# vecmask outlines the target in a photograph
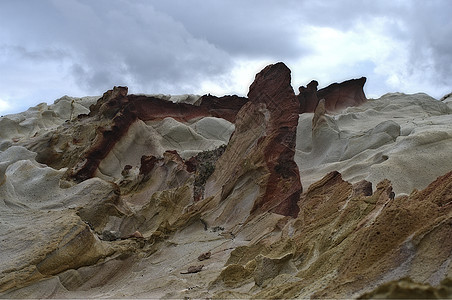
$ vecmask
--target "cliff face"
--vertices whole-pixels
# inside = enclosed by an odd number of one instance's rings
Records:
[[[126,87],[116,87],[99,98],[62,98],[49,106],[42,104],[23,113],[0,118],[0,228],[1,238],[0,293],[5,298],[55,297],[60,298],[208,297],[229,298],[326,298],[422,296],[449,297],[451,288],[452,160],[452,130],[449,105],[424,95],[388,94],[379,99],[367,100],[362,89],[366,78],[342,82],[317,91],[317,82],[312,82],[296,96],[291,85],[290,71],[282,62],[268,66],[256,75],[247,97],[129,95]]]

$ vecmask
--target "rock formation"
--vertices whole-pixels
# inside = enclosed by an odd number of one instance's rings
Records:
[[[261,213],[269,210],[283,215],[296,217],[298,213],[297,201],[302,190],[300,181],[298,168],[293,159],[295,152],[296,127],[298,122],[298,104],[290,83],[290,71],[282,62],[268,67],[257,74],[248,94],[249,102],[238,112],[236,120],[236,129],[231,138],[225,152],[218,161],[216,169],[206,185],[206,197],[214,196],[214,201],[220,203],[226,201],[230,206],[222,212],[215,222],[224,221],[234,216],[228,214],[235,212],[235,206],[239,206],[248,213]],[[251,193],[246,202],[246,207],[243,199],[243,193]],[[231,160],[238,163],[230,164]]]
[[[358,106],[367,101],[363,88],[366,81],[366,77],[360,77],[362,78],[345,81],[341,83],[334,83],[322,89],[317,90],[318,82],[314,80],[309,83],[306,88],[300,85],[298,99],[300,103],[300,113],[310,112],[314,112],[319,100],[325,99],[325,107],[328,112],[334,112],[343,109],[347,107]]]
[[[302,86],[299,87],[299,94],[297,97],[300,103],[300,108],[299,112],[302,113],[310,112],[314,112],[318,104],[319,100],[317,96],[317,90],[318,82],[314,80],[313,79],[306,87]]]
[[[362,89],[365,79],[352,80],[317,91],[317,82],[312,82],[296,96],[292,90],[290,71],[282,62],[267,66],[257,74],[246,98],[235,96],[201,96],[129,95],[126,87],[116,87],[98,98],[61,98],[51,105],[41,104],[23,113],[0,118],[0,250],[0,298],[347,298],[450,297],[452,272],[452,131],[450,102],[436,100],[424,94],[409,95],[394,93],[366,101]]]
[[[138,120],[145,121],[161,120],[170,117],[176,120],[186,122],[196,118],[210,116],[221,117],[230,121],[234,121],[236,113],[247,100],[236,96],[217,99],[213,97],[204,97],[200,99],[200,105],[198,106],[182,103],[174,103],[151,97],[143,96],[127,95],[127,87],[114,87],[116,88],[105,93],[91,109],[91,116],[99,116],[112,121],[96,129],[97,133],[90,148],[86,150],[83,156],[84,161],[78,163],[71,175],[71,176],[80,181],[93,177],[102,160],[108,155],[115,145],[128,131],[131,125]],[[226,107],[222,102],[227,101],[231,100],[231,106]]]

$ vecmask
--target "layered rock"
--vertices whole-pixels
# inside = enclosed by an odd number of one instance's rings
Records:
[[[227,265],[241,271],[235,273],[241,284],[235,283],[232,290],[230,284],[234,280],[223,275],[219,277],[225,287],[223,292],[218,292],[218,296],[231,296],[242,287],[253,282],[261,289],[253,293],[255,298],[349,298],[356,297],[382,283],[408,277],[419,283],[420,290],[431,285],[436,286],[452,275],[449,262],[452,249],[449,239],[452,208],[450,198],[446,205],[436,203],[439,195],[450,189],[452,182],[452,172],[439,178],[424,190],[407,196],[391,198],[392,187],[388,180],[379,183],[374,193],[357,193],[353,186],[342,179],[341,174],[332,172],[311,186],[301,198],[299,217],[284,224],[282,230],[276,226],[274,233],[278,238],[271,235],[253,244],[237,248],[232,252]],[[416,292],[414,283],[411,293],[407,286],[406,295],[425,295],[429,293],[447,296],[449,292],[431,289]],[[383,288],[369,295],[380,295]],[[262,267],[262,261],[266,261],[266,267]],[[225,290],[229,284],[229,293]]]
[[[451,277],[452,172],[450,110],[446,101],[437,101],[423,94],[389,94],[342,111],[338,109],[353,92],[339,92],[333,84],[329,91],[331,97],[320,97],[315,81],[305,91],[312,101],[313,114],[299,114],[300,106],[290,84],[290,71],[282,62],[267,67],[257,74],[246,98],[231,96],[219,97],[127,95],[127,88],[116,87],[90,106],[91,100],[64,98],[49,107],[42,105],[27,112],[28,122],[20,115],[0,120],[9,131],[0,133],[0,231],[1,235],[0,296],[6,298],[213,298],[332,298],[420,296],[449,297]]]
[[[221,117],[233,121],[237,112],[246,101],[246,99],[238,97],[223,97],[223,99],[214,99],[211,97],[201,98],[201,103],[199,106],[183,103],[174,103],[159,99],[150,97],[133,95],[127,96],[127,88],[123,87],[117,87],[114,89],[104,94],[102,98],[98,100],[97,104],[91,108],[90,115],[99,115],[112,120],[110,124],[98,128],[96,136],[90,148],[83,154],[85,161],[81,162],[73,171],[72,177],[80,181],[94,176],[97,169],[102,160],[108,155],[118,141],[127,133],[130,126],[138,120],[145,121],[161,120],[170,117],[178,121],[187,122],[196,118],[210,116]],[[221,102],[226,101],[230,98],[233,100],[233,105],[227,107]]]
[[[51,105],[43,103],[29,109],[25,112],[6,116],[0,118],[0,151],[5,150],[12,145],[27,139],[38,136],[44,132],[53,130],[64,123],[74,119],[79,115],[89,113],[89,106],[97,101],[98,97],[88,97],[78,98],[65,96],[57,100]]]
[[[174,103],[150,96],[138,95],[127,95],[127,87],[117,87],[107,92],[92,106],[89,115],[83,113],[71,121],[66,122],[46,133],[37,135],[27,140],[16,141],[16,145],[22,145],[37,153],[37,160],[50,166],[59,169],[64,167],[68,168],[67,177],[80,181],[96,176],[112,180],[120,178],[120,171],[126,164],[135,165],[140,163],[140,156],[145,155],[161,156],[167,150],[185,151],[184,157],[195,155],[200,151],[213,149],[226,143],[235,126],[227,120],[233,121],[237,112],[248,99],[235,96],[227,96],[220,98],[209,96],[201,97],[198,101],[198,105],[183,103]],[[230,108],[225,104],[231,98]],[[122,155],[125,161],[121,163]],[[221,119],[216,117],[222,115]]]
[[[215,171],[206,184],[206,198],[213,196],[215,204],[225,203],[226,207],[212,222],[218,223],[231,222],[236,225],[240,220],[246,221],[233,215],[239,209],[241,217],[246,219],[249,214],[256,214],[269,211],[288,216],[296,217],[299,210],[297,204],[302,189],[300,181],[298,168],[294,161],[296,130],[298,119],[298,103],[290,83],[290,71],[282,62],[267,67],[257,74],[248,94],[249,102],[241,108],[237,116],[235,125],[236,129],[232,136],[224,153],[217,163]]]
[[[372,291],[362,295],[357,299],[450,299],[452,296],[452,284],[451,279],[446,279],[438,286],[433,286],[429,284],[423,284],[414,282],[408,278],[402,278],[402,279],[383,284]]]
[[[362,78],[349,80],[339,83],[334,83],[324,88],[317,91],[318,82],[314,80],[309,83],[307,87],[299,86],[299,94],[297,97],[300,102],[300,113],[310,112],[314,112],[319,100],[325,99],[325,107],[328,112],[335,112],[348,107],[358,106],[367,101],[363,88],[366,81],[366,77],[360,77]]]

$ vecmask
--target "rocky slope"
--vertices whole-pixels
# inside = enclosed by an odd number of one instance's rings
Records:
[[[351,80],[318,90],[316,81],[311,82],[296,96],[291,85],[290,71],[282,62],[268,66],[258,73],[246,97],[129,95],[126,87],[116,87],[100,97],[73,98],[63,97],[50,106],[42,104],[23,113],[0,118],[0,229],[1,235],[0,296],[4,298],[181,298],[185,297],[250,298],[364,298],[431,297],[444,298],[452,296],[452,107],[451,96],[439,101],[424,94],[388,94],[378,99],[367,99],[363,92],[364,78]]]

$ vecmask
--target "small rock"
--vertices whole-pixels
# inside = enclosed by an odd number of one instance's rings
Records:
[[[199,265],[197,266],[190,266],[187,271],[188,272],[181,272],[181,274],[185,274],[196,273],[200,272],[204,266],[205,265]]]
[[[210,252],[202,253],[203,254],[199,255],[198,260],[201,261],[208,259],[211,257],[211,252],[209,251]]]
[[[132,237],[139,238],[144,238],[144,237],[139,231],[135,231],[132,235]]]
[[[368,181],[364,180],[362,180],[354,184],[353,185],[353,195],[356,196],[370,196],[373,194],[372,187],[372,183]]]

